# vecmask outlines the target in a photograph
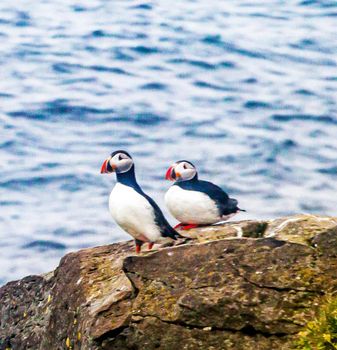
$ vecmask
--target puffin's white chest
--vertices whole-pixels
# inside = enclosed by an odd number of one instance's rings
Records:
[[[172,215],[179,221],[186,224],[210,224],[215,223],[221,220],[217,206],[206,194],[196,191],[185,190],[173,184],[167,192],[165,196],[165,203]]]
[[[127,232],[135,238],[143,241],[145,240],[153,242],[159,239],[161,235],[159,228],[155,222],[154,210],[146,198],[145,198],[132,188],[123,184],[117,183],[110,194],[109,205],[110,213],[119,226],[120,226]]]

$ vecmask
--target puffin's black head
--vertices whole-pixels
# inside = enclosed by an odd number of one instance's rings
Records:
[[[180,160],[175,163],[168,168],[170,169],[167,170],[165,178],[168,180],[175,181],[185,181],[193,179],[197,175],[197,171],[195,167],[191,162],[184,160]]]
[[[112,153],[111,156],[104,161],[101,168],[101,174],[106,173],[110,173],[114,172],[119,173],[124,173],[128,171],[132,168],[133,164],[133,162],[132,158],[128,152],[121,150],[119,150]]]

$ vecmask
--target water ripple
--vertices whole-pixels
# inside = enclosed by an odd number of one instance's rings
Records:
[[[22,2],[3,0],[0,5],[1,69],[0,92],[0,240],[0,283],[28,274],[45,272],[55,267],[62,255],[69,251],[130,238],[111,221],[107,206],[107,199],[114,182],[114,176],[100,176],[100,164],[113,149],[127,148],[134,155],[139,182],[164,210],[170,221],[175,223],[164,208],[163,196],[169,185],[163,180],[167,166],[178,159],[188,158],[198,166],[201,178],[211,180],[228,190],[248,212],[236,219],[266,218],[306,211],[335,216],[337,183],[336,179],[337,127],[337,48],[336,25],[337,6],[335,1],[302,0],[283,4],[263,0],[259,2],[214,2],[211,7],[198,0],[172,3],[168,1],[110,1],[96,0],[83,5],[73,0]]]

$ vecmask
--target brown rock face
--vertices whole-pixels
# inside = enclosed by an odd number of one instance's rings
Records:
[[[62,259],[59,266],[53,273],[43,276],[30,276],[19,281],[7,283],[0,290],[0,348],[41,350],[76,349],[86,350],[113,349],[160,349],[164,350],[179,349],[250,350],[291,349],[294,337],[313,316],[316,308],[321,304],[325,294],[337,290],[337,219],[307,215],[300,215],[269,222],[245,221],[191,230],[185,234],[195,238],[183,244],[164,248],[134,256],[132,242],[119,243],[107,246],[88,249],[69,254]]]

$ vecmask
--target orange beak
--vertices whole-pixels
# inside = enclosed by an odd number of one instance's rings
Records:
[[[172,180],[171,177],[172,167],[173,166],[169,167],[167,171],[166,170],[165,179],[168,180]]]
[[[178,177],[182,176],[180,174],[175,171],[175,168],[176,164],[175,164],[168,168],[168,169],[166,173],[165,178],[166,180],[175,181]]]
[[[116,168],[116,166],[115,165],[111,166],[111,164],[109,164],[109,161],[110,159],[109,158],[105,160],[102,165],[100,173],[102,174],[106,173],[110,173],[115,170]],[[108,171],[108,164],[111,167],[112,171]]]
[[[174,180],[172,176],[172,171],[173,173],[174,166],[170,166],[166,172],[165,179],[171,181],[173,181]]]
[[[103,162],[100,173],[102,174],[104,173],[108,173],[107,168],[108,159],[107,159]]]

